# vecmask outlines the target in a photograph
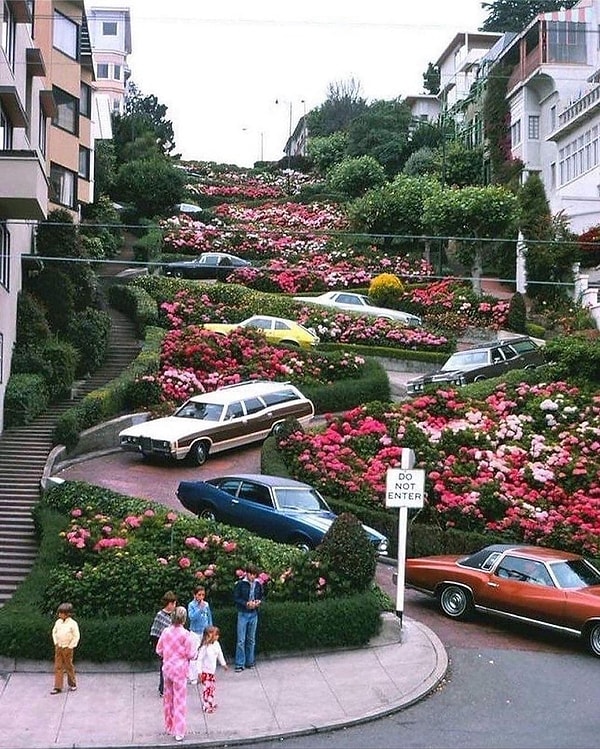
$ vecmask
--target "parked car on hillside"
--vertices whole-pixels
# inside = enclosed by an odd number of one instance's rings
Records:
[[[303,303],[319,305],[357,313],[400,322],[410,326],[418,326],[422,324],[421,318],[416,315],[398,310],[372,305],[368,297],[362,294],[345,291],[329,291],[317,296],[302,296],[294,297],[295,300]]]
[[[523,545],[498,544],[488,546],[470,555],[433,556],[406,559],[405,582],[407,587],[435,597],[442,612],[452,619],[464,619],[476,611],[581,638],[594,655],[600,656],[600,571],[589,561],[579,555],[547,548]]]
[[[293,417],[305,426],[314,416],[314,404],[289,382],[249,381],[239,384],[222,387],[214,391],[192,397],[176,410],[172,416],[149,420],[126,428],[119,433],[119,443],[122,450],[140,453],[144,457],[156,456],[180,460],[187,458],[196,465],[201,465],[207,460],[209,453],[215,453],[259,441],[281,429],[286,418]]]
[[[255,315],[237,324],[228,324],[210,323],[204,325],[204,329],[225,335],[238,328],[254,328],[263,332],[268,342],[275,344],[282,344],[304,348],[310,348],[318,345],[320,339],[313,331],[306,328],[295,321],[277,317],[262,315]]]
[[[534,368],[544,363],[544,350],[530,337],[517,337],[487,344],[452,354],[439,371],[417,377],[406,383],[407,393],[412,394],[422,392],[426,386],[445,383],[458,386],[495,377],[500,377],[505,373],[514,369],[527,369]]]
[[[336,516],[318,491],[308,484],[287,478],[262,474],[240,474],[209,479],[205,481],[181,481],[177,491],[178,499],[184,507],[200,517],[245,528],[263,537],[298,546],[307,550],[313,549],[320,543]],[[379,555],[387,555],[388,539],[376,530],[363,525],[364,530]]]
[[[170,262],[162,264],[162,271],[164,275],[189,279],[212,280],[223,280],[235,270],[252,267],[249,261],[228,253],[216,252],[205,252],[190,260],[183,260]]]

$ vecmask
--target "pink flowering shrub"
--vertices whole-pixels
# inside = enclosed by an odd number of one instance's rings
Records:
[[[400,465],[402,447],[412,447],[418,456],[417,466],[427,470],[428,502],[425,515],[431,521],[447,528],[501,532],[513,539],[597,554],[600,550],[600,396],[588,397],[563,382],[535,385],[499,386],[484,402],[474,401],[453,390],[442,390],[395,405],[367,404],[338,416],[328,416],[325,429],[308,433],[293,433],[281,444],[283,455],[294,476],[318,486],[323,492],[354,503],[383,507],[386,470]]]

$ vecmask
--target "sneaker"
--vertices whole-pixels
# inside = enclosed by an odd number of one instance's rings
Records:
[[[189,681],[190,686],[191,685],[197,685],[198,681],[197,679],[193,679]]]
[[[184,736],[182,735],[176,735],[175,738],[176,741],[182,741],[184,738]]]
[[[55,688],[51,690],[50,694],[52,695],[57,694],[62,692],[62,690],[58,688]]]
[[[69,691],[73,692],[76,691],[77,691],[77,686],[75,685],[69,687]]]
[[[235,673],[239,673],[243,671],[244,669],[244,668],[240,666],[236,666],[235,669]]]
[[[253,669],[255,666],[254,662],[253,664],[248,664],[244,667],[247,669]]]

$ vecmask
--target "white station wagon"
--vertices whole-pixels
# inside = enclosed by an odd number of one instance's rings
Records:
[[[122,430],[119,434],[119,443],[122,450],[137,452],[145,457],[158,456],[181,460],[187,458],[196,465],[202,465],[207,460],[209,453],[215,453],[261,440],[281,429],[286,418],[293,417],[305,426],[314,416],[314,404],[289,382],[249,381],[243,383],[223,387],[214,391],[192,397],[176,410],[172,416],[149,420]]]

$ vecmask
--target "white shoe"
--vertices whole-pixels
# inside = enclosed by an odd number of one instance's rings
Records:
[[[184,738],[184,736],[182,735],[176,735],[175,738],[176,741],[182,741]]]
[[[197,685],[198,681],[197,679],[191,679],[189,682],[190,685]]]

